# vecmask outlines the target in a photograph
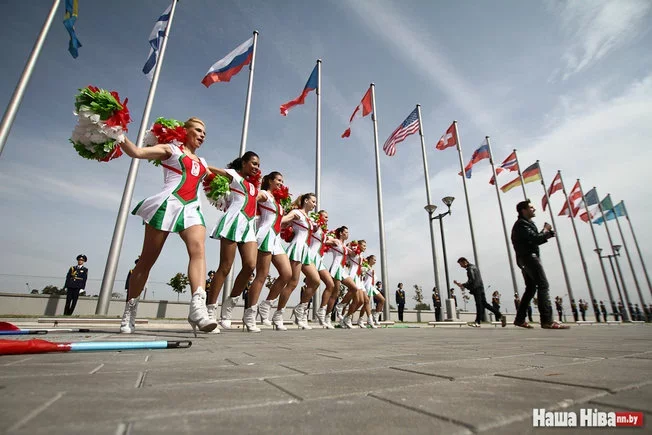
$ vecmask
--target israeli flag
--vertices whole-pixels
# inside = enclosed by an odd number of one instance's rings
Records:
[[[158,19],[149,37],[150,49],[148,57],[142,71],[151,82],[153,78],[153,73],[157,62],[159,50],[163,40],[170,16],[172,4],[169,6]]]

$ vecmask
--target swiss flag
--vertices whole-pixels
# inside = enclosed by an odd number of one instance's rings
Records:
[[[545,211],[547,207],[548,203],[548,199],[546,199],[556,192],[563,189],[561,188],[563,187],[560,172],[558,172],[553,180],[549,189],[548,190],[548,194],[546,198],[546,194],[542,198],[542,207],[543,211]]]
[[[580,209],[583,204],[581,200],[582,198],[582,194],[580,188],[580,184],[578,180],[574,186],[568,197],[569,201],[571,205],[571,213],[569,213],[568,203],[565,202],[561,210],[558,215],[561,216],[576,217]]]
[[[351,133],[350,125],[356,117],[364,117],[372,112],[372,105],[371,86],[369,88],[363,97],[359,105],[355,109],[353,113],[350,118],[349,124],[349,128],[347,128],[341,136],[343,138],[349,137]]]
[[[443,150],[450,147],[456,146],[458,142],[457,137],[455,126],[455,123],[452,123],[450,127],[449,127],[444,135],[440,139],[436,145],[435,148],[439,150]]]

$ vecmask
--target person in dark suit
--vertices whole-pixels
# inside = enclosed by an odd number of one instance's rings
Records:
[[[603,301],[600,301],[600,305],[599,306],[603,316],[604,322],[607,322],[607,310],[605,305]]]
[[[501,321],[504,328],[506,325],[506,320],[496,308],[488,304],[486,300],[485,290],[479,269],[476,265],[472,264],[464,257],[460,257],[458,260],[458,264],[467,271],[467,280],[465,283],[461,283],[455,280],[454,283],[461,289],[468,289],[471,294],[474,298],[476,307],[476,314],[475,323],[468,325],[474,327],[479,327],[484,317],[485,309],[491,311],[494,315],[497,321]]]
[[[620,316],[618,308],[615,302],[612,302],[611,304],[613,316],[614,316],[615,321],[620,321]]]
[[[441,299],[436,287],[434,287],[433,290],[432,301],[433,299],[433,305],[435,316],[435,320],[439,322],[439,321],[443,320],[441,318]]]
[[[579,319],[578,311],[578,307],[574,299],[571,299],[571,310],[575,321],[576,323]],[[579,308],[582,313],[583,320],[585,320],[584,300],[580,300],[579,302],[580,308]]]
[[[87,260],[86,256],[82,254],[77,256],[77,265],[70,268],[67,273],[65,282],[66,294],[66,303],[64,309],[64,315],[72,315],[76,306],[80,291],[84,290],[86,285],[88,270],[84,265]]]
[[[208,273],[208,277],[206,281],[206,288],[209,288],[212,281],[213,281],[215,273],[215,271],[211,270]]]
[[[403,322],[403,316],[405,305],[406,297],[405,292],[403,289],[403,283],[399,283],[398,288],[395,293],[395,297],[398,310],[398,315],[399,321]]]
[[[519,216],[512,229],[511,240],[515,253],[517,265],[521,269],[526,286],[514,323],[517,327],[532,328],[525,320],[527,307],[536,294],[538,301],[538,306],[541,322],[541,327],[545,329],[568,329],[569,327],[553,320],[552,308],[550,301],[548,281],[540,259],[539,245],[546,243],[550,239],[556,235],[549,223],[544,224],[543,229],[540,233],[532,220],[535,216],[535,207],[527,200],[518,203],[516,209]]]
[[[601,322],[600,315],[600,308],[596,300],[594,298],[592,302],[593,309],[595,313],[597,322],[599,323]],[[588,312],[588,301],[586,304],[586,309]],[[604,319],[605,323],[606,321],[606,316]]]

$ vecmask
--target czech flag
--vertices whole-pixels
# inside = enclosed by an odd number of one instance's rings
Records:
[[[253,55],[253,37],[239,46],[222,59],[213,64],[208,71],[201,83],[208,87],[216,82],[227,82],[245,66],[251,63]]]
[[[304,104],[305,100],[309,92],[316,90],[318,86],[318,69],[316,64],[301,94],[297,98],[286,103],[281,105],[280,108],[281,115],[286,116],[291,108],[295,106]]]

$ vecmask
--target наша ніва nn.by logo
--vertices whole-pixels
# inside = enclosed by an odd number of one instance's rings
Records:
[[[543,408],[535,408],[532,415],[533,427],[594,427],[598,428],[605,427],[643,427],[643,413],[630,411],[608,412],[590,408],[587,409],[581,408],[579,414],[573,411],[548,411]]]

